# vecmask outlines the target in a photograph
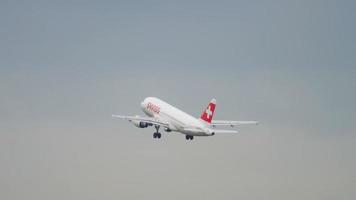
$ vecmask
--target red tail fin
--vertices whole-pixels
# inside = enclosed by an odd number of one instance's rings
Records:
[[[212,99],[207,107],[203,112],[200,118],[202,120],[208,123],[211,123],[214,113],[216,105],[216,100],[214,99]]]

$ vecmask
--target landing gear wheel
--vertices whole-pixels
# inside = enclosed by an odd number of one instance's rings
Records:
[[[153,134],[153,138],[157,138],[160,139],[161,137],[161,133],[158,132],[160,127],[159,125],[155,125],[156,132],[154,133]]]
[[[193,140],[193,136],[189,135],[186,135],[186,140]]]
[[[160,139],[161,137],[161,133],[157,132],[153,133],[153,138],[156,138]]]

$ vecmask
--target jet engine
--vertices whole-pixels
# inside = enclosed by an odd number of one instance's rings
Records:
[[[164,128],[165,131],[167,132],[171,132],[172,130],[168,128]]]
[[[131,123],[133,123],[136,127],[141,128],[147,128],[150,124],[146,122],[144,122],[132,120]]]

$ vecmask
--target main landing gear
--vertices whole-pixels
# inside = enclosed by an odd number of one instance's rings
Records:
[[[193,136],[189,135],[186,135],[186,140],[193,140]]]
[[[156,132],[154,133],[153,134],[153,138],[157,138],[160,139],[161,137],[161,133],[158,132],[160,127],[159,125],[155,125]]]

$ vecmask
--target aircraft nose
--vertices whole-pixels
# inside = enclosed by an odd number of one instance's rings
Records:
[[[141,108],[142,108],[146,107],[144,106],[144,102],[141,102]]]
[[[151,98],[150,97],[146,97],[141,103],[141,108],[145,109],[148,103],[149,103]]]

